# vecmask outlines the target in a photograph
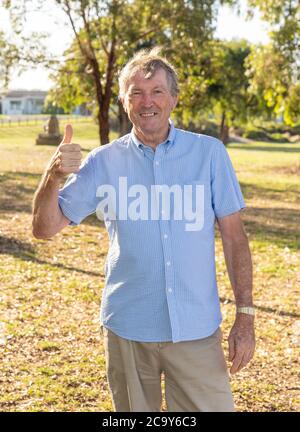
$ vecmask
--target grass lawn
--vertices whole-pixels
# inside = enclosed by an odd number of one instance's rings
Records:
[[[104,352],[98,324],[99,306],[104,280],[104,263],[108,246],[108,237],[101,223],[92,215],[79,226],[65,229],[51,240],[35,240],[31,234],[31,201],[43,170],[54,150],[52,146],[37,146],[33,143],[42,126],[31,125],[10,127],[0,126],[0,186],[1,190],[0,237],[0,411],[112,411],[112,406],[106,381]],[[254,142],[249,144],[231,143],[228,148],[247,203],[243,216],[253,255],[254,271],[254,293],[257,309],[257,348],[255,357],[250,366],[231,379],[237,411],[299,411],[299,371],[300,317],[299,311],[300,259],[299,225],[300,221],[300,144],[270,144]],[[217,236],[216,251],[217,273],[223,316],[224,347],[227,355],[227,339],[234,316],[233,295],[229,285],[219,236]],[[74,141],[81,145],[85,153],[99,145],[96,126],[89,122],[74,124]]]

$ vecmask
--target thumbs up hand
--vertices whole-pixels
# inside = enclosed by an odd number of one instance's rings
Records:
[[[71,124],[67,124],[65,127],[65,131],[63,139],[61,144],[71,144],[72,139],[73,135],[73,129]]]
[[[69,174],[77,172],[78,173],[82,158],[81,148],[80,145],[72,143],[73,129],[71,124],[67,124],[65,127],[65,131],[64,136],[62,141],[59,145],[48,166],[47,171],[50,175],[55,177],[56,179],[60,179]]]

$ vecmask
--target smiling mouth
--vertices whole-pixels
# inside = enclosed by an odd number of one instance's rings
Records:
[[[140,113],[140,116],[143,117],[153,117],[158,114],[155,112],[151,112],[153,113]]]

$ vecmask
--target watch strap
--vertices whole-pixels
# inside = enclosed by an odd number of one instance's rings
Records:
[[[238,313],[243,313],[251,315],[253,315],[254,317],[255,313],[255,308],[253,307],[238,307],[237,310]]]

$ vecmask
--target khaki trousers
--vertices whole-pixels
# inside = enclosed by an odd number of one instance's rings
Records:
[[[106,371],[115,411],[122,412],[160,412],[162,400],[161,375],[163,371],[165,378],[165,394],[167,410],[174,412],[234,412],[234,406],[225,359],[221,344],[222,334],[220,327],[213,335],[203,339],[175,343],[171,342],[138,342],[125,339],[120,337],[105,327],[101,327],[103,336],[106,359]]]

